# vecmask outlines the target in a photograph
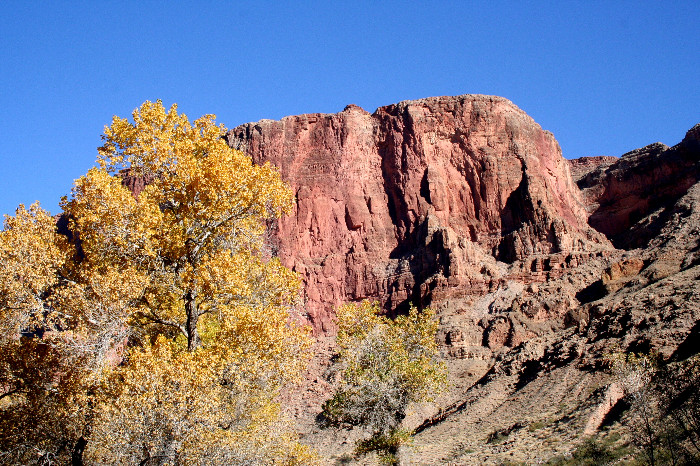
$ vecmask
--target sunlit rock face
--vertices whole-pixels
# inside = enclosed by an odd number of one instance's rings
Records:
[[[504,97],[465,95],[406,101],[380,108],[371,114],[352,104],[338,114],[309,114],[245,124],[228,132],[228,143],[247,152],[258,163],[269,162],[277,166],[296,194],[295,211],[272,227],[273,243],[284,263],[302,276],[308,317],[317,331],[331,331],[333,308],[346,301],[378,298],[389,312],[399,311],[411,300],[424,305],[457,294],[486,292],[504,279],[501,265],[558,253],[561,267],[577,262],[577,253],[606,246],[606,240],[587,226],[587,214],[555,138]],[[543,271],[534,262],[525,273]]]
[[[334,308],[344,302],[377,298],[389,313],[403,312],[410,302],[435,307],[439,321],[437,337],[441,359],[447,364],[450,387],[432,411],[418,412],[404,423],[416,432],[415,449],[404,453],[407,464],[497,464],[514,460],[532,463],[543,460],[539,453],[567,455],[605,420],[622,395],[605,370],[605,358],[613,351],[644,353],[655,351],[665,359],[680,361],[698,352],[697,338],[700,325],[700,126],[693,127],[681,143],[671,148],[657,143],[616,158],[600,156],[564,161],[554,137],[506,99],[469,95],[407,101],[377,109],[373,115],[354,105],[337,114],[311,114],[245,124],[228,132],[227,141],[260,162],[276,165],[297,196],[293,212],[270,227],[269,246],[304,280],[305,309],[319,339],[305,388],[285,402],[307,443],[313,444],[330,463],[349,455],[358,434],[346,431],[342,443],[314,423],[332,388],[326,367],[331,358]],[[483,440],[496,434],[508,436],[507,448]]]

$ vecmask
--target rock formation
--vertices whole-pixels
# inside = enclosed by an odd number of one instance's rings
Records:
[[[657,352],[667,360],[680,361],[700,352],[700,165],[700,124],[691,129],[681,143],[671,148],[657,143],[621,156],[564,160],[554,138],[505,98],[467,95],[407,101],[377,109],[373,114],[351,105],[338,114],[310,114],[241,125],[227,133],[228,143],[249,153],[256,162],[276,164],[298,198],[293,213],[270,226],[271,242],[284,263],[302,275],[308,317],[322,343],[333,333],[332,310],[342,302],[378,298],[388,313],[402,312],[409,303],[436,308],[440,321],[439,344],[450,375],[451,389],[433,407],[418,407],[406,425],[417,430],[415,448],[402,453],[408,464],[501,464],[509,461],[540,462],[569,452],[606,422],[614,433],[623,393],[605,371],[604,355],[611,351]],[[352,431],[332,434],[313,424],[334,380],[324,370],[333,348],[321,344],[305,387],[285,400],[288,411],[293,414],[306,442],[314,445],[326,459],[344,464],[356,435]]]
[[[668,218],[667,208],[673,205],[700,178],[700,167],[697,154],[700,149],[700,125],[695,125],[687,134],[681,143],[671,148],[661,143],[652,144],[625,154],[618,160],[611,164],[601,164],[578,180],[578,185],[582,190],[584,199],[591,213],[588,223],[612,239],[618,247],[631,248],[644,246],[659,233],[661,227]]]
[[[389,312],[401,311],[411,301],[421,306],[461,294],[482,294],[497,287],[505,278],[502,265],[528,258],[525,272],[544,272],[577,264],[583,255],[610,247],[606,239],[588,227],[586,211],[555,138],[509,101],[498,97],[464,95],[407,101],[384,107],[371,114],[352,104],[339,114],[314,114],[288,117],[278,121],[264,120],[235,128],[228,133],[229,143],[246,151],[257,163],[270,162],[279,167],[283,177],[292,187],[298,199],[293,213],[276,224],[273,235],[283,262],[302,275],[309,318],[317,331],[328,332],[333,309],[342,302],[378,298]]]
[[[600,167],[605,168],[617,161],[618,157],[606,156],[590,156],[588,157],[584,157],[568,160],[570,167],[573,180],[578,184],[579,181],[591,172]]]

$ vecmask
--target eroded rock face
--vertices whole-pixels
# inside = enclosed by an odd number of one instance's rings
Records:
[[[277,166],[296,194],[295,211],[277,224],[274,233],[283,263],[303,276],[307,312],[316,331],[331,331],[332,310],[342,302],[365,299],[379,299],[388,311],[402,310],[410,300],[422,305],[460,295],[484,293],[506,280],[506,265],[527,258],[534,263],[519,274],[541,273],[536,258],[559,254],[562,267],[577,262],[577,254],[607,247],[607,240],[587,226],[587,213],[555,138],[509,101],[498,97],[464,95],[407,101],[379,108],[373,115],[354,105],[337,114],[314,114],[286,117],[279,121],[265,120],[236,127],[227,134],[230,145],[245,150],[258,163],[269,162]]]
[[[611,221],[625,220],[630,200],[642,201],[635,212],[641,217],[635,224],[621,225],[616,241],[626,236],[643,247],[597,256],[542,284],[518,288],[517,282],[510,285],[518,292],[509,294],[501,288],[480,298],[489,305],[484,345],[498,353],[487,373],[460,393],[417,428],[416,450],[421,452],[405,459],[418,465],[447,451],[456,453],[435,463],[496,464],[514,460],[532,464],[552,456],[570,454],[573,447],[592,434],[600,438],[612,430],[629,435],[617,420],[625,413],[617,380],[606,371],[606,356],[619,351],[646,354],[654,352],[667,362],[679,362],[698,356],[700,315],[700,180],[693,183],[698,159],[698,125],[690,131],[682,143],[670,149],[657,145],[633,152],[605,167],[603,163],[589,164],[590,172],[581,176],[585,189],[597,196],[607,192],[609,203],[595,206],[592,212],[609,212]],[[538,334],[515,347],[509,341],[525,316],[528,329]],[[499,445],[484,444],[483,439],[492,432],[508,432],[508,439]],[[622,189],[613,197],[608,189],[628,183],[629,191]],[[597,432],[603,419],[608,425],[606,432]],[[545,443],[557,438],[557,445],[553,448]],[[592,183],[597,178],[602,184]]]
[[[340,460],[356,439],[350,432],[342,445],[313,423],[333,379],[323,369],[332,352],[332,309],[344,301],[379,298],[387,311],[395,312],[410,301],[435,307],[439,318],[438,343],[450,377],[450,390],[436,401],[439,409],[419,411],[404,424],[418,432],[415,451],[405,452],[407,463],[499,464],[512,459],[533,463],[557,454],[569,454],[585,433],[595,432],[621,398],[604,366],[609,351],[657,352],[667,359],[679,360],[697,353],[700,323],[700,239],[699,124],[676,146],[652,145],[617,158],[601,157],[564,161],[554,138],[507,100],[483,95],[421,99],[380,108],[372,115],[353,105],[334,115],[304,115],[247,124],[228,132],[229,143],[248,152],[256,162],[273,162],[298,195],[294,212],[272,228],[274,242],[284,263],[304,278],[306,307],[317,333],[320,350],[306,390],[288,402],[306,441],[331,460]],[[615,249],[601,232],[626,249]]]
[[[148,184],[153,181],[152,175],[136,175],[129,169],[122,169],[118,174],[122,181],[122,185],[129,189],[133,193],[134,197],[138,197]]]
[[[573,180],[577,183],[588,174],[597,169],[602,169],[606,168],[617,161],[618,157],[606,156],[592,156],[588,157],[583,157],[568,160]]]
[[[589,220],[590,225],[613,240],[616,246],[629,249],[646,246],[648,242],[658,234],[670,215],[670,207],[700,179],[700,123],[687,132],[682,142],[671,148],[661,143],[656,143],[627,153],[612,164],[601,164],[578,180],[584,199],[591,214]]]

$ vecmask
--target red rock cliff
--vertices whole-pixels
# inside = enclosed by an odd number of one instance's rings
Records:
[[[312,114],[286,117],[279,121],[265,120],[240,126],[227,133],[229,143],[248,152],[256,162],[273,162],[297,195],[294,212],[277,224],[273,235],[283,262],[303,276],[306,308],[316,331],[330,331],[333,308],[344,302],[368,298],[379,299],[388,311],[394,311],[412,301],[422,305],[454,295],[486,292],[502,277],[504,267],[519,260],[555,254],[565,264],[574,263],[576,254],[606,245],[606,240],[588,227],[586,211],[555,138],[509,101],[498,97],[468,95],[407,101],[379,108],[373,115],[352,104],[339,114]],[[539,270],[535,261],[527,272]]]
[[[657,235],[671,214],[674,203],[700,180],[700,123],[688,131],[684,139],[678,144],[671,148],[659,142],[627,153],[610,163],[596,165],[589,163],[592,169],[577,180],[590,215],[589,222],[592,227],[608,236],[618,247],[630,249],[646,246],[649,241]],[[582,164],[584,159],[572,162]]]

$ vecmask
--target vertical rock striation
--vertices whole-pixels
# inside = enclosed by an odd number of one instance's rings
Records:
[[[575,254],[606,247],[608,241],[587,226],[587,213],[555,138],[507,99],[489,96],[467,95],[406,101],[377,109],[373,115],[352,104],[337,114],[311,114],[245,124],[228,132],[228,143],[245,151],[258,163],[269,162],[277,166],[297,197],[294,212],[274,226],[273,236],[283,262],[303,277],[307,312],[316,331],[330,331],[333,308],[345,301],[379,299],[388,311],[400,311],[411,301],[422,305],[457,294],[485,292],[503,279],[504,267],[522,259],[559,254],[562,266],[575,261]]]

